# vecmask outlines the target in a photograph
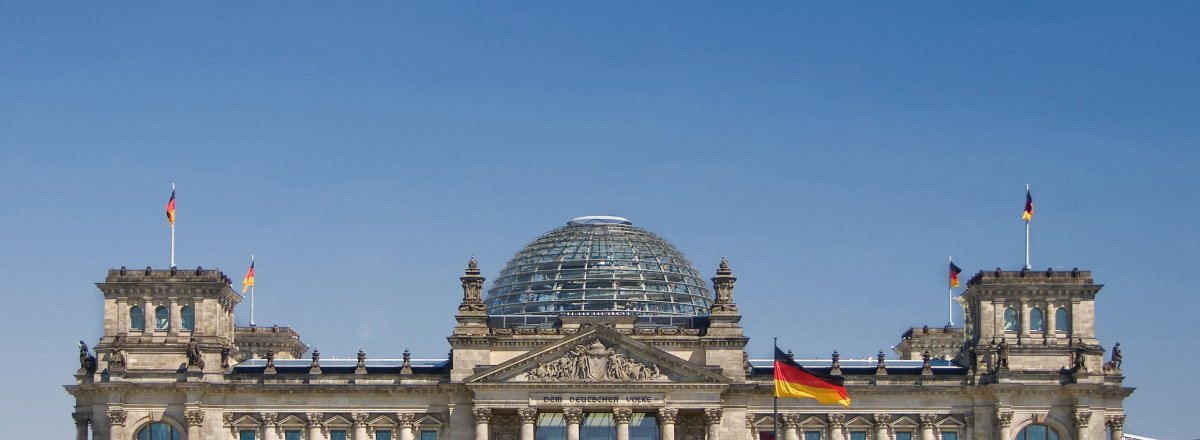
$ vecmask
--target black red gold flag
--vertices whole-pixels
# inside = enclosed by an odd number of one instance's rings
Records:
[[[844,379],[840,377],[821,374],[809,371],[782,352],[779,348],[775,346],[774,377],[775,397],[804,398],[812,398],[823,404],[838,404],[848,408],[851,402],[844,386]]]
[[[951,261],[949,264],[949,279],[950,287],[955,288],[959,287],[960,284],[958,275],[961,273],[962,269],[957,266]]]

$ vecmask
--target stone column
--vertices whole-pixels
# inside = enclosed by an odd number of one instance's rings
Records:
[[[719,435],[720,425],[722,420],[723,412],[722,408],[709,408],[704,410],[704,418],[708,428],[708,433],[707,440],[719,440]]]
[[[616,431],[616,440],[629,440],[629,425],[632,415],[632,410],[629,408],[613,408],[613,415]]]
[[[520,440],[535,440],[535,429],[538,416],[538,412],[536,408],[526,407],[518,408],[518,413],[521,423]]]
[[[831,413],[833,414],[828,414],[827,418],[829,422],[829,440],[844,440],[843,431],[845,419],[845,415],[843,414]]]
[[[399,431],[398,436],[399,440],[413,440],[414,436],[414,430],[416,422],[416,415],[413,413],[397,413],[396,415],[398,422]]]
[[[1018,333],[1020,336],[1020,340],[1022,344],[1030,342],[1030,324],[1029,313],[1031,309],[1026,299],[1022,299],[1017,309],[1019,312],[1018,327]]]
[[[934,440],[934,424],[937,418],[936,414],[919,414],[920,428],[920,440]]]
[[[1123,427],[1125,419],[1125,415],[1111,415],[1106,418],[1106,424],[1111,431],[1111,438],[1114,440],[1121,440],[1123,435]]]
[[[567,424],[567,440],[580,440],[580,423],[582,422],[583,412],[581,408],[563,408],[564,419]]]
[[[351,418],[353,422],[353,429],[352,440],[369,440],[367,429],[369,421],[369,413],[352,413]]]
[[[323,434],[324,418],[323,413],[315,412],[306,413],[306,419],[308,432],[307,439],[316,440],[323,440],[324,436]]]
[[[678,414],[678,409],[674,408],[658,408],[658,421],[660,425],[660,440],[675,440],[675,425]]]
[[[184,418],[187,425],[187,437],[189,440],[201,438],[201,431],[204,419],[204,412],[199,409],[191,409],[185,411]]]
[[[874,414],[874,419],[876,431],[875,440],[886,440],[890,438],[888,430],[889,428],[888,422],[892,419],[890,414]]]
[[[1076,440],[1088,440],[1088,427],[1092,415],[1091,411],[1084,409],[1077,409],[1075,413],[1075,422],[1077,430]]]
[[[76,440],[89,440],[89,434],[90,414],[78,412],[72,414],[76,427]]]
[[[127,415],[126,411],[122,409],[111,409],[106,411],[106,415],[110,426],[109,437],[111,440],[124,439],[124,427]]]
[[[799,440],[799,435],[798,431],[801,415],[799,414],[782,414],[780,418],[784,427],[784,431],[783,440]]]
[[[1001,440],[1006,440],[1011,439],[1011,425],[1013,414],[1011,411],[998,410],[996,414],[996,422],[999,428]]]
[[[263,440],[279,440],[277,429],[278,422],[277,417],[277,413],[271,412],[260,413],[262,424]]]
[[[1045,336],[1046,344],[1052,344],[1057,336],[1056,329],[1057,323],[1056,316],[1056,308],[1052,302],[1046,302],[1045,307],[1044,319],[1045,325]]]
[[[492,411],[490,408],[477,408],[472,409],[475,422],[475,440],[489,440],[489,424]]]

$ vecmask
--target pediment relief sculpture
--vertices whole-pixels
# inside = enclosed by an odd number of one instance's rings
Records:
[[[581,344],[574,347],[563,357],[540,364],[535,368],[525,373],[526,379],[535,382],[620,382],[662,380],[666,378],[656,365],[637,362],[623,354],[604,346],[598,338],[589,343]]]

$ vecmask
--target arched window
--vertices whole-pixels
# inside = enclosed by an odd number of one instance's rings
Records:
[[[181,432],[173,426],[166,423],[158,422],[144,427],[137,432],[136,440],[181,440]]]
[[[1068,332],[1070,328],[1070,325],[1068,313],[1066,309],[1061,307],[1056,310],[1055,315],[1055,328],[1056,332]]]
[[[1030,310],[1030,331],[1035,332],[1045,332],[1044,312],[1039,308],[1035,307]]]
[[[1004,332],[1014,332],[1018,331],[1018,312],[1013,307],[1007,307],[1004,312]]]
[[[194,331],[194,323],[195,319],[194,314],[194,309],[190,306],[185,306],[180,309],[181,317],[181,326],[183,330],[188,331]]]
[[[160,306],[155,309],[155,326],[156,330],[165,330],[169,328],[169,310],[164,306]]]
[[[1035,424],[1023,428],[1018,434],[1016,438],[1018,440],[1059,440],[1059,435],[1051,428],[1045,425]]]
[[[130,320],[130,329],[132,330],[143,331],[145,327],[145,319],[143,307],[135,305],[131,307],[129,312]]]

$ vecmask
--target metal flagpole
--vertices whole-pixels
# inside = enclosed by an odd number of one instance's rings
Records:
[[[953,287],[948,281],[947,283],[949,295],[948,308],[948,317],[949,325],[952,326],[954,325],[953,320]],[[949,262],[952,266],[952,256],[949,256]]]
[[[1031,220],[1026,220],[1025,237],[1025,269],[1031,270],[1030,257],[1030,226]],[[1030,185],[1028,184],[1026,185],[1027,193],[1027,198],[1030,190]]]
[[[250,325],[254,327],[254,305],[255,289],[255,285],[251,283],[250,290]],[[254,264],[254,255],[252,255],[252,268]]]
[[[170,263],[170,267],[175,267],[175,222],[173,217],[171,224],[171,240]],[[172,182],[172,194],[174,197],[175,188],[175,184],[176,183]]]
[[[772,393],[773,397],[773,431],[772,433],[774,440],[781,440],[778,434],[779,421],[777,401],[778,403],[778,399],[777,393],[774,390],[774,376],[772,381],[773,387]],[[777,340],[776,336],[773,340],[773,349],[772,353],[773,367],[773,376],[777,374],[775,370],[778,366],[775,360],[776,352],[778,351]]]

